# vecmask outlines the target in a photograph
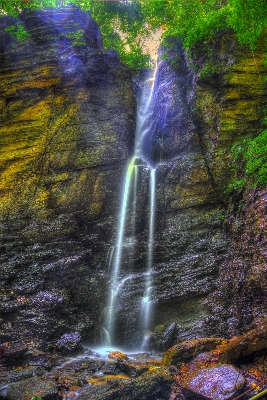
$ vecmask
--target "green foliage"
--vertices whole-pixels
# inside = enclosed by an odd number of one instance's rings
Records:
[[[77,0],[71,0],[74,4],[78,5],[85,11],[89,10],[101,29],[103,37],[104,47],[108,49],[117,49],[123,61],[134,67],[138,68],[151,65],[148,52],[145,48],[146,41],[154,30],[162,29],[164,38],[171,36],[180,37],[183,41],[184,47],[189,48],[201,41],[209,41],[215,34],[223,29],[231,28],[235,31],[240,42],[249,44],[253,49],[259,37],[267,26],[267,0],[136,0],[131,2],[121,1]],[[17,16],[22,9],[42,9],[46,7],[57,7],[68,4],[70,0],[16,0],[10,1],[0,0],[0,15],[10,15]],[[79,42],[81,38],[74,38]]]
[[[242,191],[246,187],[256,187],[260,188],[267,185],[267,128],[255,138],[245,139],[232,148],[235,164],[237,167],[234,168],[235,176],[231,183],[227,187],[226,193],[229,193],[233,190]]]
[[[242,44],[249,44],[252,49],[256,48],[256,43],[262,33],[267,27],[267,4],[266,0],[229,0],[229,4],[231,12],[227,15],[227,25],[233,29],[236,33],[239,41]]]
[[[163,324],[161,324],[156,326],[155,325],[154,332],[157,334],[162,334],[165,328]]]
[[[43,400],[41,397],[37,396],[33,396],[31,400]]]
[[[235,32],[240,43],[249,45],[252,50],[256,47],[257,40],[267,28],[267,0],[136,0],[131,2],[123,1],[74,0],[70,1],[79,6],[85,11],[89,10],[93,18],[98,24],[102,33],[104,46],[107,49],[114,49],[118,51],[123,62],[134,68],[148,67],[152,65],[148,52],[145,45],[154,30],[161,30],[164,39],[174,36],[182,40],[185,48],[189,50],[200,41],[208,46],[213,37],[221,31],[230,28]],[[236,161],[239,166],[234,180],[228,187],[228,191],[234,189],[241,190],[246,185],[262,187],[267,184],[266,150],[267,130],[265,130],[257,138],[253,138],[240,143],[233,149]],[[70,0],[0,0],[0,16],[10,15],[17,16],[21,10],[26,9],[33,10],[67,5]],[[19,41],[25,40],[29,35],[21,24],[16,24],[5,29],[12,37],[16,36]],[[211,60],[207,62],[205,66],[195,66],[202,77],[215,73],[220,73],[220,70],[215,68]],[[82,39],[84,33],[82,29],[75,32],[70,32],[65,36],[73,40],[73,45],[78,46],[87,45]],[[167,54],[162,58],[168,58]]]
[[[26,40],[30,35],[25,29],[22,25],[11,25],[3,30],[5,30],[7,32],[12,36],[10,37],[16,37],[18,41],[22,42]]]
[[[258,187],[262,187],[267,185],[267,129],[254,139],[248,140],[247,145],[244,152],[244,159],[246,163],[246,173],[250,178],[252,186]]]
[[[90,12],[98,24],[102,33],[104,47],[107,49],[113,49],[117,50],[121,57],[122,61],[134,68],[151,67],[151,61],[148,52],[143,46],[145,38],[151,34],[151,29],[146,24],[146,19],[139,1],[126,4],[126,2],[107,2],[91,1]],[[78,2],[80,6],[82,4]],[[85,10],[87,8],[83,6]]]
[[[172,0],[174,1],[162,0],[158,1],[154,0],[142,0],[142,3],[147,15],[149,15],[148,22],[155,28],[161,26],[163,30],[163,37],[167,37],[172,36],[181,37],[184,43],[184,47],[189,48],[200,40],[207,40],[218,31],[225,27],[226,18],[229,11],[229,7],[224,5],[224,1],[214,0],[208,0],[204,1],[198,0],[193,0],[189,1],[185,0]]]
[[[203,68],[200,72],[199,77],[209,76],[214,74],[217,73],[218,73],[218,69],[217,65],[214,64],[209,61],[208,60],[205,64],[205,66]]]

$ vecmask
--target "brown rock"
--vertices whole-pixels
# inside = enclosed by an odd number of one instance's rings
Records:
[[[199,354],[205,352],[215,349],[218,346],[224,343],[226,343],[225,339],[217,338],[201,338],[199,339],[195,339],[184,342],[176,345],[167,350],[164,355],[162,360],[162,364],[166,366],[174,365],[179,366],[181,363],[190,361]]]
[[[260,325],[259,327],[251,331],[250,331],[239,337],[232,339],[224,349],[222,349],[219,355],[219,361],[222,363],[230,363],[236,361],[236,360],[249,355],[255,352],[260,350],[267,349],[267,323],[265,320],[265,323]]]
[[[128,356],[125,354],[119,351],[113,351],[115,352],[111,352],[108,356],[108,358],[114,359],[120,362],[128,360]]]

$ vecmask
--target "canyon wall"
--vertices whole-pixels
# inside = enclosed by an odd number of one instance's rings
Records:
[[[1,342],[19,338],[49,343],[67,332],[79,331],[84,341],[92,343],[104,342],[103,330],[110,279],[110,265],[113,258],[126,163],[133,152],[136,105],[130,69],[121,63],[116,52],[103,50],[100,31],[89,15],[70,5],[62,9],[22,13],[17,21],[11,18],[0,19],[1,81],[0,103],[1,157],[1,290]],[[168,58],[160,61],[155,82],[155,107],[156,128],[151,140],[151,160],[158,165],[156,173],[156,220],[152,287],[153,313],[149,330],[176,323],[175,341],[201,336],[231,336],[249,328],[266,316],[266,202],[266,192],[247,190],[242,198],[227,198],[224,193],[232,175],[233,156],[230,148],[243,137],[260,133],[263,129],[263,108],[267,99],[263,43],[253,52],[245,46],[240,46],[232,33],[225,33],[192,51],[189,57],[174,40],[160,54],[168,53]],[[149,198],[148,190],[149,168],[140,161],[136,231],[134,235],[128,232],[128,240],[135,241],[134,252],[128,251],[126,239],[120,279],[132,275],[122,284],[117,303],[117,340],[119,344],[138,345],[143,334],[140,327],[140,303],[144,290],[147,254]],[[30,36],[22,43],[3,29],[16,24],[23,25]]]
[[[1,339],[5,341],[20,337],[30,339],[35,337],[47,341],[65,332],[80,331],[84,339],[94,338],[99,331],[99,323],[105,302],[106,282],[103,276],[108,252],[108,241],[112,238],[119,208],[121,187],[125,165],[133,149],[134,135],[135,101],[131,88],[131,72],[126,66],[122,65],[115,51],[103,51],[99,29],[88,13],[84,13],[77,8],[70,6],[55,11],[51,10],[23,13],[18,22],[8,18],[1,18],[1,139],[1,314]],[[30,36],[27,40],[20,42],[3,29],[15,23],[23,25]],[[74,37],[77,32],[83,36],[78,40]]]
[[[255,326],[260,319],[266,317],[266,269],[265,196],[264,191],[247,190],[244,195],[239,191],[226,195],[226,189],[234,174],[235,163],[232,146],[247,137],[256,137],[263,129],[263,110],[266,103],[266,84],[263,79],[266,73],[264,41],[260,42],[256,50],[252,51],[246,46],[240,46],[234,34],[227,32],[199,46],[188,55],[181,49],[181,45],[174,40],[160,50],[155,84],[156,90],[155,116],[157,128],[151,138],[151,158],[153,163],[159,163],[156,174],[157,187],[156,204],[156,228],[151,296],[154,302],[153,313],[150,328],[158,332],[176,322],[175,341],[211,335],[229,337]],[[147,256],[145,245],[148,235],[148,223],[143,215],[143,231],[137,238],[139,245],[134,263],[136,275],[124,284],[119,308],[122,332],[129,330],[135,334],[139,303],[144,279],[140,278],[140,271],[145,269]],[[145,196],[148,190],[143,184],[144,193],[139,195],[143,214],[148,200]],[[154,340],[160,342],[158,333]],[[127,333],[120,341],[127,340]],[[145,174],[144,181],[148,183],[148,178]],[[260,267],[255,268],[255,259]]]

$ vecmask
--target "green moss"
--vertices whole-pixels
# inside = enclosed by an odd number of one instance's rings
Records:
[[[73,42],[73,45],[76,46],[82,46],[86,45],[86,42],[84,41],[77,41]]]
[[[80,40],[84,34],[84,30],[78,30],[74,32],[68,32],[66,35],[67,38],[70,39]]]
[[[16,37],[19,42],[22,42],[26,40],[30,35],[25,29],[22,25],[11,25],[3,30],[9,33],[11,37]]]
[[[154,330],[155,333],[158,334],[162,334],[164,330],[164,328],[165,328],[163,324],[159,324],[161,325],[157,325]]]

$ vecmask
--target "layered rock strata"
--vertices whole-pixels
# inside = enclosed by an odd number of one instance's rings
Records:
[[[55,10],[51,9],[35,12],[24,12],[17,21],[6,17],[0,20],[1,36],[1,141],[1,196],[0,200],[1,216],[1,341],[8,341],[20,337],[47,341],[64,333],[78,331],[82,333],[83,339],[92,339],[99,334],[100,321],[105,301],[106,289],[104,277],[104,270],[109,249],[107,243],[114,233],[113,226],[117,224],[121,185],[125,165],[133,149],[135,108],[135,99],[131,90],[131,74],[129,68],[121,64],[116,52],[103,50],[100,30],[90,16],[72,5]],[[30,36],[21,43],[6,30],[11,26],[23,26]]]
[[[131,71],[119,61],[116,52],[103,50],[100,31],[88,13],[83,13],[77,8],[70,6],[61,9],[23,13],[18,21],[8,17],[0,20],[1,78],[1,199],[1,293],[2,343],[17,338],[49,342],[57,339],[65,333],[79,332],[83,340],[104,342],[104,323],[109,288],[110,272],[114,250],[125,167],[133,151],[135,108]],[[151,138],[151,159],[156,167],[156,216],[151,298],[154,304],[149,329],[166,328],[174,321],[176,327],[175,342],[206,336],[228,337],[250,327],[267,313],[265,300],[258,307],[259,299],[265,299],[265,283],[260,281],[266,265],[265,192],[246,193],[244,210],[238,214],[238,200],[234,200],[229,219],[225,218],[228,202],[224,192],[231,178],[233,158],[231,146],[250,134],[255,136],[262,131],[263,106],[267,101],[263,42],[254,52],[238,44],[234,35],[227,33],[192,52],[190,59],[174,41],[169,52],[169,59],[161,61],[155,83],[157,93],[155,110],[156,128]],[[138,345],[143,335],[140,325],[140,305],[146,282],[149,209],[149,168],[140,160],[136,210],[136,229],[134,234],[128,225],[120,274],[120,289],[116,304],[118,318],[116,337],[119,344]],[[8,27],[22,25],[31,37],[19,43]]]

